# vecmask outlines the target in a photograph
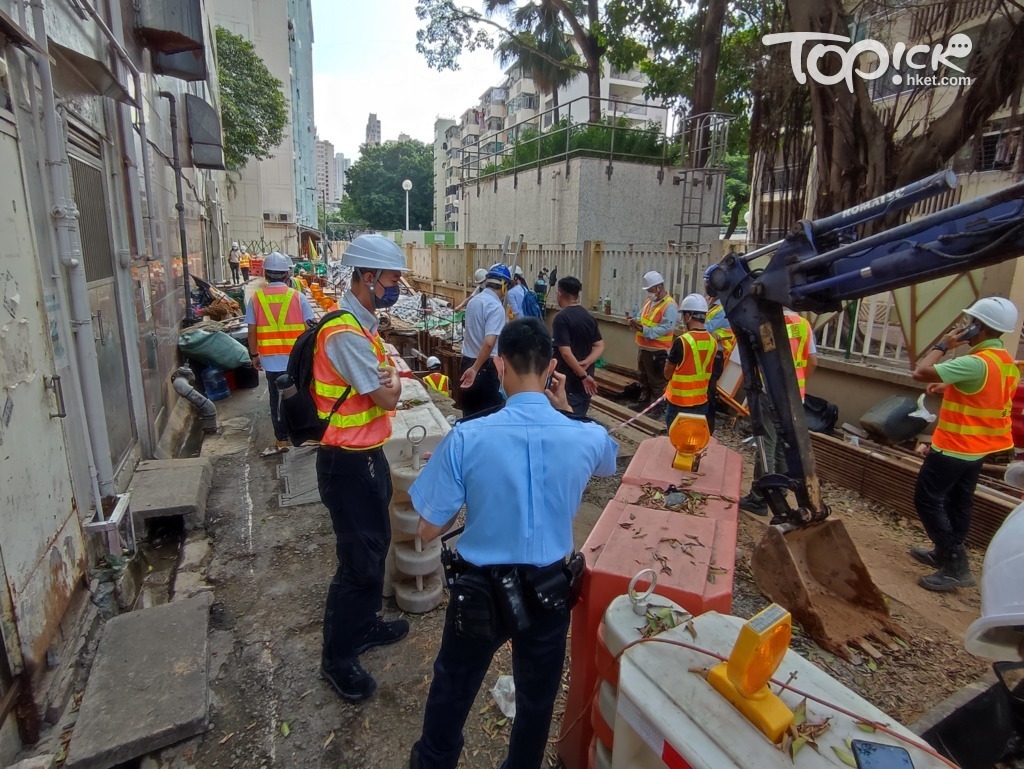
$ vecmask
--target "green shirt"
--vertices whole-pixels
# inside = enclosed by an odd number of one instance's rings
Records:
[[[934,368],[943,383],[953,385],[966,394],[976,394],[985,384],[988,368],[986,363],[977,355],[969,354],[935,364]],[[932,446],[932,451],[938,451],[946,456],[967,461],[976,461],[983,458],[989,454],[965,454],[946,450],[942,451]],[[984,349],[1003,349],[1004,345],[1001,339],[990,339],[973,346],[969,352],[974,353]]]

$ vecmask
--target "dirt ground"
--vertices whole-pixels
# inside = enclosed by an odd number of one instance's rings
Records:
[[[207,576],[216,593],[212,619],[212,728],[207,734],[160,753],[156,768],[217,767],[360,769],[407,766],[409,749],[418,736],[433,663],[441,634],[444,606],[423,616],[410,616],[411,635],[399,645],[368,651],[361,662],[380,684],[376,695],[365,704],[347,705],[318,677],[322,614],[326,590],[334,569],[334,540],[328,514],[320,504],[278,508],[277,459],[261,459],[258,452],[271,441],[265,389],[233,394],[225,432],[203,451],[215,460],[215,481],[209,497],[206,526],[213,550]],[[905,555],[910,545],[925,542],[918,527],[843,490],[828,488],[826,496],[846,522],[880,587],[890,598],[893,613],[909,632],[908,648],[886,653],[882,660],[852,665],[825,652],[797,631],[793,647],[899,720],[908,722],[984,671],[986,664],[962,651],[962,632],[979,610],[977,589],[946,596],[927,593],[915,584],[923,571]],[[511,672],[507,648],[496,657],[466,724],[462,768],[483,769],[497,766],[504,756],[511,724],[495,706],[490,691],[498,675]],[[739,616],[750,616],[768,603],[756,591],[749,570],[749,555],[766,521],[741,512],[733,609]],[[592,480],[576,523],[576,538],[580,544],[616,488],[636,445],[623,443],[618,477]],[[753,451],[740,445],[740,433],[720,429],[722,441],[745,454],[748,484]],[[401,614],[390,600],[384,604],[387,619]],[[551,739],[557,738],[562,705],[560,697]],[[553,741],[547,766],[557,766]]]

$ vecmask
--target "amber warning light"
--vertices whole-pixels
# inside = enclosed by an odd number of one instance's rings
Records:
[[[708,682],[733,705],[757,728],[774,742],[779,742],[793,720],[794,714],[769,688],[768,683],[785,656],[791,637],[791,617],[789,612],[776,604],[772,604],[744,624],[727,661],[709,670]]]
[[[669,431],[669,441],[677,451],[672,465],[674,469],[686,471],[697,471],[700,460],[711,438],[706,418],[700,415],[681,413],[674,419]]]

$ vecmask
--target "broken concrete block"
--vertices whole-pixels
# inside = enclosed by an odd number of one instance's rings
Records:
[[[204,593],[212,595],[213,591],[213,587],[206,582],[202,574],[197,572],[179,572],[175,578],[173,594],[173,601],[180,601]]]
[[[110,620],[104,627],[70,745],[66,769],[108,769],[206,731],[209,721],[209,661],[208,630],[211,595],[203,594],[194,598],[118,616]]]
[[[15,764],[9,765],[6,769],[54,769],[56,757],[52,754],[45,754],[22,760]]]
[[[131,511],[139,519],[156,517],[183,516],[187,530],[201,527],[205,518],[206,502],[213,475],[212,461],[204,458],[148,460],[139,463],[131,484]]]
[[[208,539],[203,538],[198,540],[186,543],[182,550],[181,562],[178,568],[178,573],[198,570],[206,565],[210,552],[210,545]]]

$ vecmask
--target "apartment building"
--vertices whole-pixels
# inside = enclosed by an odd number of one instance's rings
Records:
[[[369,145],[379,145],[381,142],[381,124],[375,113],[370,113],[368,119],[365,132],[365,143]]]
[[[521,65],[514,63],[505,70],[502,84],[487,89],[474,106],[470,107],[455,120],[438,120],[435,124],[435,191],[444,191],[444,205],[435,204],[437,230],[459,231],[460,185],[478,175],[483,168],[500,161],[502,155],[526,129],[545,130],[555,122],[554,95],[542,92]],[[607,117],[626,120],[636,127],[654,123],[665,129],[667,118],[660,99],[647,101],[642,96],[647,80],[638,70],[622,73],[606,63],[601,82],[602,110]],[[559,118],[567,118],[576,123],[588,123],[590,115],[586,77],[581,76],[558,90]]]
[[[335,159],[334,145],[330,141],[316,138],[316,177],[317,201],[327,209],[336,205],[339,197],[337,186],[337,165]]]
[[[351,166],[351,160],[346,157],[343,153],[336,153],[334,157],[336,182],[335,189],[334,203],[339,206],[344,196],[344,189],[347,179],[347,173]]]
[[[313,32],[310,0],[212,0],[211,7],[216,23],[252,42],[271,73],[282,82],[290,117],[281,143],[269,158],[261,161],[250,161],[233,182],[234,193],[229,202],[230,237],[256,252],[276,250],[296,255],[302,252],[305,241],[315,235],[317,223],[316,152],[313,120],[312,55]]]

